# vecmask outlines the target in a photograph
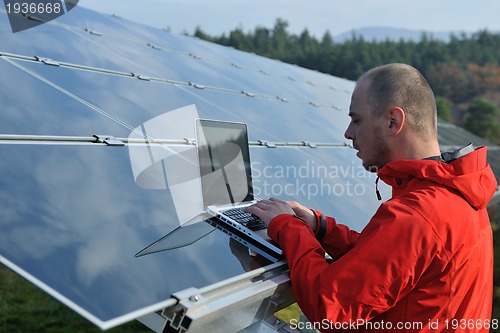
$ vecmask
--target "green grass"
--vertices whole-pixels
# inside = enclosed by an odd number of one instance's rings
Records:
[[[295,303],[279,311],[274,315],[285,322],[290,323],[292,319],[295,319],[295,321],[299,321],[300,319],[300,315],[301,311],[297,303]]]
[[[0,333],[21,333],[34,332],[41,333],[45,332],[56,333],[76,333],[80,332],[91,333],[103,332],[94,325],[67,307],[4,266],[0,264]],[[147,327],[136,321],[132,322],[107,331],[111,333],[129,333],[152,332]]]

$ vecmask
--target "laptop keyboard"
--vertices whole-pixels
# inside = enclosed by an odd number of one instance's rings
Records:
[[[261,230],[266,228],[265,223],[258,217],[252,214],[243,211],[243,208],[235,208],[227,210],[223,213],[239,223],[253,231]]]

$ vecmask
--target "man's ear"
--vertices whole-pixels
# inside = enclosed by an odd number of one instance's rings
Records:
[[[402,108],[398,107],[393,107],[388,110],[389,126],[388,130],[390,136],[395,136],[399,134],[402,130],[405,122],[405,118],[406,118],[405,112]]]

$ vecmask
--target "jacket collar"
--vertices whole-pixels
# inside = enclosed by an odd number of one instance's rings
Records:
[[[391,162],[379,170],[378,175],[382,180],[393,188],[393,197],[403,194],[411,189],[411,183],[418,180],[423,181],[428,181],[445,186],[460,192],[469,203],[476,208],[484,208],[492,197],[497,187],[497,183],[494,175],[490,167],[486,161],[486,147],[481,147],[475,150],[470,144],[466,146],[441,155],[443,162],[435,159],[411,160],[404,160]]]

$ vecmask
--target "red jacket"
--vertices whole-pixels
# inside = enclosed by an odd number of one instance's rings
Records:
[[[391,162],[378,171],[382,180],[392,186],[392,198],[380,206],[376,213],[361,233],[355,232],[328,216],[326,234],[321,243],[317,241],[313,232],[304,222],[289,215],[279,215],[271,221],[268,231],[270,237],[279,243],[289,263],[292,285],[297,302],[314,327],[323,331],[388,332],[488,332],[491,324],[498,325],[498,321],[490,322],[493,290],[493,248],[492,233],[486,207],[497,186],[493,172],[486,162],[486,146],[449,163],[427,160],[410,160]],[[324,259],[325,251],[335,260],[330,264]]]

